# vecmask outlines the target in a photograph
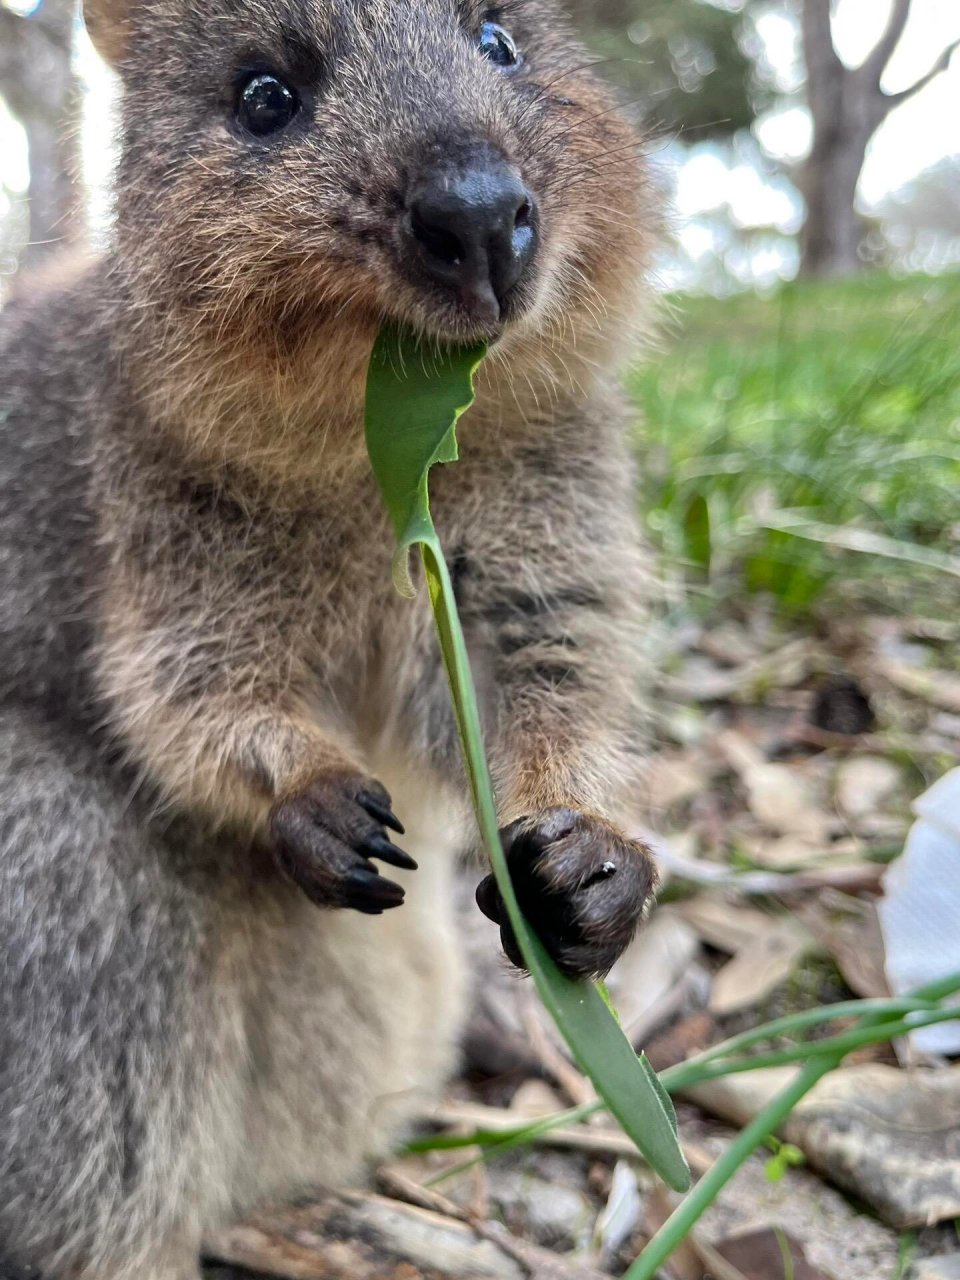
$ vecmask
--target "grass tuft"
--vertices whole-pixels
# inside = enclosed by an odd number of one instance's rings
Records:
[[[641,413],[642,504],[651,534],[670,565],[681,565],[687,582],[709,596],[766,592],[788,616],[802,617],[840,602],[921,612],[960,604],[960,526],[957,501],[960,478],[960,277],[894,279],[873,274],[851,282],[787,285],[771,298],[681,299],[665,356],[634,372],[628,385]]]

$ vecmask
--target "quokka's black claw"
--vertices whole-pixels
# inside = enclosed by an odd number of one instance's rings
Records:
[[[393,844],[386,836],[379,833],[366,839],[360,847],[360,851],[369,857],[375,858],[402,869],[413,870],[418,870],[418,863],[407,853]]]
[[[618,868],[616,862],[607,859],[595,873],[587,878],[583,883],[583,888],[588,888],[596,884],[608,879],[617,874]]]
[[[382,877],[374,870],[363,868],[350,872],[345,881],[346,904],[355,909],[369,913],[379,913],[384,910],[400,906],[403,902],[405,894],[402,887]]]
[[[377,800],[370,792],[364,791],[358,794],[357,801],[368,814],[386,827],[401,835],[405,835],[405,828],[389,807]]]
[[[494,875],[488,875],[478,884],[475,897],[477,904],[482,913],[494,923],[499,924],[503,923],[502,899]]]

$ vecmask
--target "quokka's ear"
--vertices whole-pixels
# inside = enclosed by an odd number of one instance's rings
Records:
[[[83,0],[82,8],[85,25],[94,45],[101,56],[114,67],[121,61],[126,51],[128,41],[130,9],[135,0]]]

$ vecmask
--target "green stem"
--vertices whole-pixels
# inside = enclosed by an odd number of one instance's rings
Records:
[[[698,1054],[688,1062],[705,1063],[720,1057],[727,1057],[738,1051],[752,1047],[756,1044],[845,1018],[890,1017],[916,1012],[929,1011],[936,1001],[911,996],[899,998],[852,1000],[806,1010],[784,1016],[721,1042]]]
[[[662,1073],[661,1080],[671,1094],[728,1074],[805,1061],[810,1057],[835,1051],[842,1043],[850,1043],[852,1048],[885,1041],[927,1025],[960,1018],[960,1009],[942,1010],[930,1005],[960,990],[960,975],[953,975],[910,997],[851,1001],[786,1016],[725,1041]],[[478,1131],[460,1136],[442,1135],[409,1143],[410,1151],[450,1150],[480,1145],[504,1151],[532,1140],[557,1127],[581,1123],[606,1108],[599,1099],[549,1116],[537,1122],[501,1131]],[[841,1036],[819,1042],[807,1043],[738,1060],[727,1058],[732,1052],[795,1031],[853,1016],[858,1016],[879,1024],[876,1032],[860,1028]],[[898,1014],[930,1012],[930,1021],[897,1019]],[[883,1024],[894,1020],[893,1027]]]
[[[826,1057],[809,1064],[794,1081],[778,1094],[764,1110],[746,1126],[652,1238],[640,1256],[624,1275],[624,1280],[653,1280],[657,1272],[694,1228],[702,1216],[747,1159],[785,1120],[801,1100],[819,1081],[839,1064],[840,1058]]]
[[[441,1135],[412,1140],[406,1144],[404,1150],[409,1153],[460,1149],[477,1145],[499,1147],[505,1150],[516,1144],[534,1140],[543,1133],[562,1126],[577,1124],[606,1108],[600,1100],[555,1113],[551,1113],[539,1120],[511,1128],[500,1130],[477,1130],[465,1135]]]
[[[960,973],[954,973],[929,984],[911,993],[914,999],[933,1003],[942,1001],[960,993]]]
[[[896,1021],[885,1021],[878,1026],[858,1029],[818,1042],[738,1059],[728,1059],[701,1064],[691,1061],[666,1070],[661,1076],[662,1083],[671,1093],[691,1088],[703,1082],[757,1069],[781,1066],[839,1053],[844,1056],[859,1048],[892,1040],[922,1028],[960,1019],[960,1008],[938,1011]]]
[[[850,1049],[842,1046],[851,1040],[849,1035],[834,1038],[833,1052],[818,1055],[747,1125],[652,1238],[640,1256],[625,1274],[623,1280],[653,1280],[658,1270],[688,1235],[731,1178],[762,1143],[781,1126],[799,1103],[821,1079],[839,1066]],[[960,987],[960,975],[954,974],[913,993],[915,999],[937,1001],[951,997]],[[867,1018],[857,1031],[864,1034],[872,1028],[882,1032],[884,1040],[897,1034],[897,1027],[906,1024],[906,1030],[916,1029],[921,1020],[882,1025],[882,1015]],[[940,1021],[960,1016],[960,1009],[953,1009],[937,1014]]]

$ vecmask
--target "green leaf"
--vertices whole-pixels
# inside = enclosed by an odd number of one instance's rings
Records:
[[[366,424],[368,451],[375,476],[393,524],[398,546],[394,560],[394,582],[401,594],[413,597],[414,591],[408,568],[409,549],[416,544],[438,542],[429,509],[428,474],[434,463],[457,461],[458,451],[455,430],[457,421],[474,401],[473,378],[487,350],[482,344],[467,348],[445,348],[426,351],[395,328],[384,329],[373,351],[366,392]]]
[[[479,346],[426,352],[413,336],[389,327],[379,337],[371,361],[367,383],[366,440],[372,466],[398,539],[393,578],[402,594],[413,593],[408,564],[409,549],[419,545],[449,684],[479,827],[522,953],[539,992],[579,1065],[645,1158],[671,1188],[683,1191],[690,1186],[690,1174],[678,1143],[672,1105],[646,1060],[638,1058],[594,984],[573,982],[560,973],[522,915],[513,888],[500,838],[492,782],[484,750],[474,686],[449,574],[429,508],[428,477],[433,464],[457,460],[456,423],[473,401],[473,376],[485,353]]]
[[[698,492],[692,496],[687,506],[683,525],[687,559],[705,574],[709,574],[712,555],[711,520],[709,506],[705,496]]]

